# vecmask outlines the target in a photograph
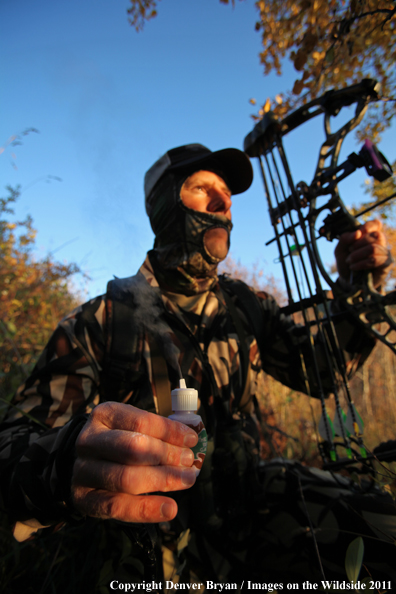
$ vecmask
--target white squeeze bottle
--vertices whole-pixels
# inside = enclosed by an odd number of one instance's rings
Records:
[[[171,393],[173,414],[169,416],[170,419],[181,422],[193,429],[198,435],[198,442],[196,446],[191,448],[194,453],[194,459],[193,466],[195,466],[197,474],[199,473],[205,457],[207,446],[207,434],[201,416],[196,413],[198,406],[198,391],[192,388],[190,389],[186,387],[186,383],[184,379],[180,379],[179,384],[179,388],[174,389]]]

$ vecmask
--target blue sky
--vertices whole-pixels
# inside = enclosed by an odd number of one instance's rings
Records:
[[[143,205],[143,175],[152,163],[169,148],[197,141],[214,150],[231,146],[242,148],[244,138],[253,128],[251,96],[259,102],[289,88],[293,73],[288,66],[282,78],[273,75],[264,77],[259,61],[260,37],[255,31],[256,11],[252,0],[236,1],[234,9],[215,0],[161,0],[157,17],[146,24],[143,32],[136,33],[127,21],[128,2],[119,0],[0,0],[1,97],[0,145],[4,146],[10,137],[32,126],[40,132],[23,136],[23,144],[13,149],[9,146],[0,157],[0,186],[21,184],[23,192],[17,207],[18,215],[32,214],[37,232],[38,255],[54,252],[58,260],[76,261],[92,278],[87,287],[90,296],[103,292],[113,274],[121,277],[135,274],[154,240]],[[247,267],[256,262],[266,271],[281,275],[280,266],[273,263],[277,254],[263,245],[271,235],[258,168],[254,163],[256,177],[252,189],[234,199],[231,255]],[[309,136],[294,145],[295,168],[302,177],[312,175],[319,145]],[[389,161],[396,156],[387,154]]]

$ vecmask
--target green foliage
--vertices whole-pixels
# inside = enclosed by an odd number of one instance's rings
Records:
[[[364,553],[364,545],[362,537],[358,537],[352,541],[348,547],[345,560],[345,568],[348,579],[352,582],[356,582],[358,579],[360,571],[362,566]]]

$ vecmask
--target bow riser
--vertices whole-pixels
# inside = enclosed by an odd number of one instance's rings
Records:
[[[318,333],[323,344],[336,406],[336,417],[334,423],[346,449],[349,463],[352,457],[350,438],[358,444],[361,460],[366,458],[358,415],[351,398],[343,352],[339,346],[332,318],[329,290],[323,287],[323,279],[342,305],[342,309],[351,313],[368,332],[396,352],[396,323],[391,315],[390,306],[396,304],[396,291],[383,295],[374,288],[371,273],[353,276],[351,287],[346,292],[331,277],[322,261],[318,245],[319,240],[334,240],[344,232],[359,228],[359,222],[347,209],[339,194],[338,183],[363,165],[369,174],[380,180],[392,174],[389,164],[369,140],[358,154],[352,153],[343,164],[337,165],[345,137],[360,124],[371,102],[379,100],[380,87],[376,81],[366,79],[359,84],[337,91],[330,91],[280,120],[269,111],[245,139],[244,148],[249,156],[258,158],[271,221],[276,236],[266,243],[276,242],[285,280],[289,304],[284,309],[285,313],[300,312],[311,344],[313,330]],[[310,186],[304,182],[294,183],[283,145],[283,136],[317,116],[324,116],[325,140],[320,148],[316,170]],[[325,400],[315,355],[312,348],[310,362],[313,367],[322,407],[321,432],[327,444],[322,450],[326,464],[334,464],[337,459],[336,448],[327,414]],[[354,115],[336,131],[331,130],[332,119],[345,107],[355,106]],[[348,402],[348,428],[340,404],[339,393],[341,388]],[[315,229],[320,219],[321,225],[319,232]],[[327,200],[319,205],[319,198]],[[329,210],[329,215],[322,217]]]

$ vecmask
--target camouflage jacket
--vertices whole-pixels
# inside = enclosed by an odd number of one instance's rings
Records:
[[[0,468],[3,505],[15,526],[14,534],[18,540],[23,540],[38,529],[78,518],[69,502],[75,440],[92,408],[105,399],[126,402],[149,411],[158,412],[158,400],[152,367],[153,335],[166,363],[171,386],[176,387],[179,375],[178,366],[189,387],[198,389],[204,418],[210,434],[217,414],[241,414],[254,416],[252,404],[257,387],[257,376],[261,370],[296,390],[307,391],[298,346],[305,348],[306,339],[294,322],[282,313],[275,300],[267,293],[257,292],[264,319],[268,339],[265,352],[259,352],[256,339],[236,295],[232,299],[243,327],[250,367],[248,375],[242,368],[240,337],[219,286],[204,294],[190,297],[161,292],[147,257],[137,275],[125,281],[125,285],[133,296],[131,348],[131,356],[128,365],[128,381],[115,394],[109,381],[107,360],[111,336],[109,321],[113,313],[113,302],[106,294],[90,300],[62,320],[53,334],[30,376],[17,392],[13,402],[14,406],[0,427]],[[344,318],[336,327],[350,373],[363,362],[373,346],[372,340]],[[326,368],[324,364],[321,372],[326,384]]]

